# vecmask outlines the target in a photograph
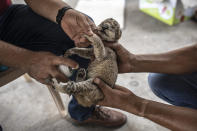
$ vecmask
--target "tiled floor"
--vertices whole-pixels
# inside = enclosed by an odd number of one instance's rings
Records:
[[[120,128],[106,128],[95,126],[88,125],[84,126],[78,126],[71,123],[65,120],[60,118],[60,117],[53,101],[47,89],[42,85],[35,82],[31,83],[26,83],[23,77],[15,81],[4,87],[0,88],[0,123],[3,127],[5,131],[73,131],[101,131],[99,130],[108,131],[168,131],[168,130],[148,120],[126,113],[128,117],[128,121],[125,125]],[[154,53],[167,51],[187,45],[193,44],[197,42],[196,31],[197,33],[197,24],[190,21],[185,22],[172,27],[166,25],[142,13],[138,9],[138,0],[127,0],[126,4],[125,23],[126,27],[123,31],[123,35],[120,43],[124,45],[128,50],[134,53]],[[151,99],[156,101],[163,102],[152,93],[148,87],[147,80],[147,73],[133,73],[120,75],[117,83],[124,86],[128,88],[136,94],[147,99]]]

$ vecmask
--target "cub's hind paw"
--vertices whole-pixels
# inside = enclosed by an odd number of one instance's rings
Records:
[[[69,81],[67,84],[65,89],[66,91],[69,95],[74,94],[78,92],[76,87],[76,83],[73,81]]]
[[[84,68],[80,68],[77,72],[76,81],[78,82],[85,81],[87,76],[86,71]]]

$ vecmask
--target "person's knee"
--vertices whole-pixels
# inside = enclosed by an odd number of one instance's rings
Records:
[[[169,81],[166,79],[170,79],[168,77],[168,75],[164,74],[154,73],[150,73],[148,77],[148,80],[149,86],[153,92],[154,93],[158,96],[162,94],[163,94],[164,90],[166,90],[167,86],[166,88],[166,83]]]

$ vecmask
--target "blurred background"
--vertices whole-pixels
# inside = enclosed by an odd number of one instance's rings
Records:
[[[21,76],[20,78],[1,88],[0,89],[0,123],[5,131],[101,131],[99,130],[106,131],[168,131],[168,130],[148,120],[124,112],[128,117],[128,122],[120,128],[105,128],[96,126],[88,125],[81,126],[75,125],[68,121],[61,118],[48,90],[44,85],[40,84],[33,80],[32,82],[28,82]],[[161,22],[144,13],[139,10],[139,0],[64,0],[67,2],[73,7],[85,13],[93,18],[97,24],[105,18],[112,17],[118,20],[121,25],[123,32],[120,43],[131,52],[135,54],[154,53],[164,52],[185,46],[197,43],[197,24],[190,20],[171,26]],[[144,98],[166,103],[153,94],[148,86],[147,79],[148,73],[131,73],[129,74],[122,74],[118,76],[117,84],[124,86],[134,92],[135,94]],[[184,6],[192,6],[197,5],[197,1],[191,0],[183,0]],[[25,3],[21,0],[14,0],[13,2],[18,4],[21,3]],[[69,100],[65,95],[64,97],[65,106]]]

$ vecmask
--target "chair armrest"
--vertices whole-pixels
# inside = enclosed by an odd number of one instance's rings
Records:
[[[24,74],[26,72],[24,72],[20,70],[11,68],[12,69],[9,69],[5,71],[0,73],[0,87],[1,87],[18,78]]]

